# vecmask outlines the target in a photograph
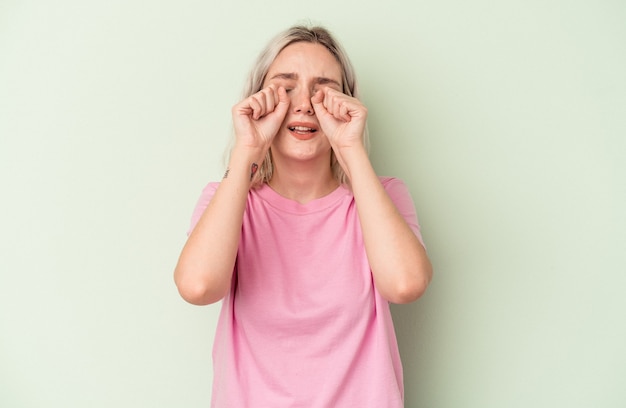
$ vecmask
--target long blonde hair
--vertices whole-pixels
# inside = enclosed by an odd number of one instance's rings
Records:
[[[342,75],[342,91],[347,95],[359,98],[355,72],[346,52],[341,45],[325,27],[296,25],[280,33],[272,39],[258,57],[246,81],[242,98],[246,98],[258,92],[262,89],[267,73],[271,65],[280,52],[287,46],[297,42],[308,42],[323,45],[336,59],[341,67]],[[259,186],[272,178],[274,167],[270,148],[255,177],[253,186]],[[333,175],[340,184],[350,184],[347,176],[341,167],[333,150],[331,154],[330,163]],[[366,147],[369,148],[369,134],[366,126],[363,136],[363,141]]]

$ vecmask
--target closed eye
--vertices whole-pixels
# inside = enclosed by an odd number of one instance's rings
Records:
[[[335,89],[341,91],[342,88],[340,83],[332,79],[324,77],[318,77],[316,81],[316,85],[321,86],[328,86],[333,89]]]

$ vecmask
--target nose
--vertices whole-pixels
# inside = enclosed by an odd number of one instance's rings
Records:
[[[308,90],[304,90],[297,93],[292,96],[292,104],[294,112],[295,113],[310,115],[315,114],[311,101],[312,94]]]

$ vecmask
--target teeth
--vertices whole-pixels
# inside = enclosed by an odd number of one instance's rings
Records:
[[[296,126],[294,127],[290,127],[290,129],[294,131],[305,132],[309,132],[314,131],[314,129],[306,127],[300,126]]]

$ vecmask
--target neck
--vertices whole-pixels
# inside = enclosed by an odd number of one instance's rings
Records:
[[[284,166],[276,166],[275,162],[274,172],[272,178],[269,182],[269,186],[279,194],[285,197],[303,204],[308,202],[325,196],[331,193],[339,186],[339,182],[333,177],[330,165],[325,166],[323,169],[318,167],[314,170],[301,168],[297,169],[291,168]]]

